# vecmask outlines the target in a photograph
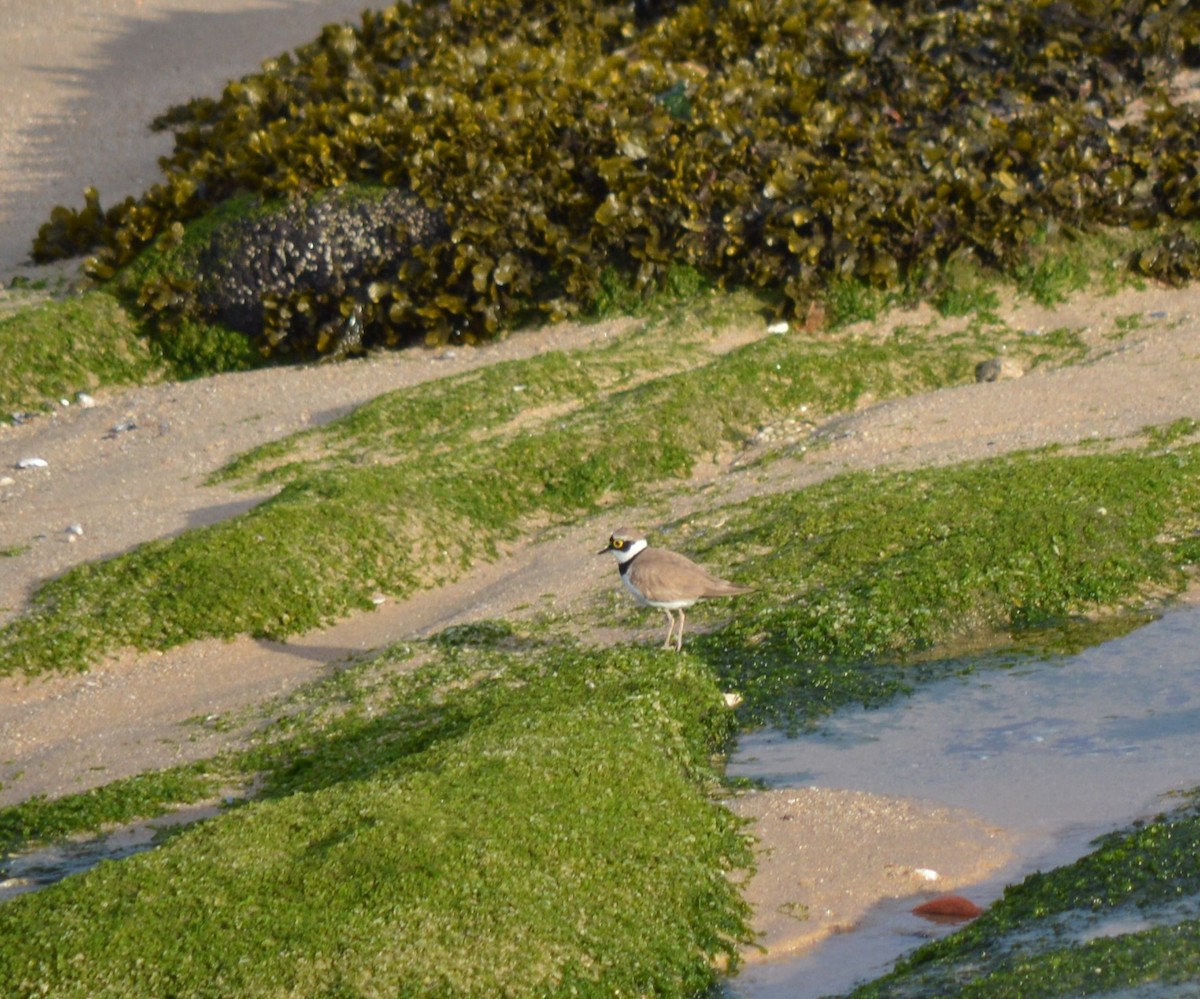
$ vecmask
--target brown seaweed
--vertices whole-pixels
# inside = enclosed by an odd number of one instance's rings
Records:
[[[733,0],[649,5],[582,3],[414,2],[364,14],[360,25],[330,25],[315,42],[228,86],[222,96],[171,109],[157,123],[176,135],[161,184],[105,212],[94,193],[80,212],[58,207],[34,246],[39,260],[96,246],[92,273],[108,279],[152,242],[240,191],[285,203],[351,184],[383,185],[445,221],[436,238],[396,243],[375,259],[347,266],[345,287],[309,295],[305,322],[279,324],[278,296],[263,284],[264,346],[322,351],[346,348],[337,322],[366,317],[367,343],[488,336],[531,311],[555,318],[577,312],[594,298],[605,270],[621,272],[639,287],[655,287],[675,265],[688,265],[716,284],[776,289],[801,310],[831,282],[851,278],[885,288],[935,278],[946,261],[964,253],[1001,268],[1014,266],[1046,229],[1081,231],[1107,226],[1163,229],[1161,243],[1130,260],[1135,271],[1167,280],[1184,280],[1196,270],[1195,239],[1179,229],[1200,215],[1200,125],[1195,107],[1176,98],[1168,84],[1180,68],[1200,64],[1200,10],[1182,0],[905,2]],[[142,289],[143,302],[203,311],[204,297]]]

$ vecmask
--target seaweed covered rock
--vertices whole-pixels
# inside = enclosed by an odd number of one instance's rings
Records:
[[[82,239],[100,239],[92,273],[109,278],[173,228],[246,189],[270,199],[364,183],[406,191],[444,216],[445,229],[408,249],[411,262],[392,273],[351,266],[321,294],[348,324],[375,323],[382,341],[487,337],[526,315],[566,316],[592,302],[609,268],[641,288],[655,288],[680,263],[718,284],[770,288],[801,313],[833,283],[850,279],[885,288],[910,284],[935,292],[941,268],[961,255],[1003,268],[1019,266],[1042,233],[1114,226],[1161,230],[1163,239],[1131,262],[1140,272],[1177,280],[1197,270],[1187,224],[1200,219],[1200,113],[1170,87],[1180,68],[1200,66],[1200,6],[1183,0],[964,0],[950,5],[924,0],[762,3],[757,0],[699,0],[649,4],[496,0],[417,0],[364,14],[360,26],[330,25],[315,42],[228,86],[219,100],[198,100],[159,119],[176,134],[163,183],[105,212],[90,198],[84,220],[59,209],[34,250],[42,258]],[[319,334],[318,349],[339,350],[353,331]],[[268,331],[274,292],[262,276]],[[309,323],[288,313],[277,328]]]
[[[368,346],[393,342],[388,333],[395,327],[385,316],[395,302],[391,281],[399,271],[412,266],[417,248],[430,246],[447,234],[443,216],[406,191],[389,190],[382,193],[332,192],[245,217],[217,228],[197,258],[196,304],[201,313],[256,339],[261,337],[270,351],[286,346],[291,353],[351,353]]]

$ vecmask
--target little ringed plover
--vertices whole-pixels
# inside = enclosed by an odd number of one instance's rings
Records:
[[[611,552],[617,560],[622,581],[639,604],[662,609],[668,618],[668,631],[663,648],[672,648],[672,635],[675,634],[674,650],[681,650],[684,625],[684,610],[701,599],[736,595],[750,592],[752,588],[738,585],[716,577],[686,557],[668,550],[649,547],[645,537],[637,532],[622,528],[612,534],[607,546],[597,554]],[[679,612],[678,629],[676,634],[675,610]]]

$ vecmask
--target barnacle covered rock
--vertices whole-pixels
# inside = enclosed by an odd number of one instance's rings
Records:
[[[1171,285],[1181,285],[1200,278],[1200,240],[1186,233],[1175,230],[1164,233],[1148,247],[1131,254],[1130,265],[1135,271]]]
[[[415,0],[364,14],[360,26],[331,25],[311,44],[228,86],[222,96],[173,109],[158,122],[176,135],[164,182],[103,214],[93,198],[78,219],[58,208],[34,249],[44,257],[99,239],[93,274],[109,278],[164,233],[246,189],[270,199],[364,183],[410,192],[411,204],[437,205],[446,228],[408,247],[394,275],[342,259],[338,269],[312,263],[304,290],[282,297],[270,267],[246,252],[257,222],[230,243],[229,259],[262,294],[264,338],[306,330],[318,350],[344,349],[357,325],[386,341],[488,336],[526,315],[562,316],[591,302],[607,269],[650,289],[682,263],[714,282],[777,289],[796,310],[847,278],[885,288],[916,281],[935,290],[942,265],[960,255],[1003,267],[1019,265],[1040,234],[1110,226],[1178,231],[1200,218],[1200,114],[1169,85],[1183,67],[1200,66],[1200,5],[1183,0],[965,0],[952,4],[923,0],[621,2],[526,0]],[[1177,280],[1195,270],[1186,234],[1130,259],[1142,273]],[[248,299],[220,304],[216,286],[192,300],[249,325]],[[185,299],[172,287],[147,297],[153,303]],[[326,326],[325,306],[335,303],[342,329]],[[285,216],[275,226],[304,228],[302,217]],[[329,247],[352,245],[336,234]]]
[[[333,192],[309,199],[293,200],[277,208],[239,219],[217,229],[197,258],[196,304],[202,313],[255,338],[262,337],[270,348],[284,345],[293,352],[352,352],[375,343],[389,342],[388,331],[397,324],[380,322],[380,317],[402,291],[397,276],[403,266],[411,266],[416,248],[429,246],[446,235],[444,217],[409,192],[390,190],[383,192]]]

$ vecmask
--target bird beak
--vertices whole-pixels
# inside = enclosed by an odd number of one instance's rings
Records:
[[[597,555],[601,555],[605,554],[609,551],[611,546],[607,546],[596,553]]]

